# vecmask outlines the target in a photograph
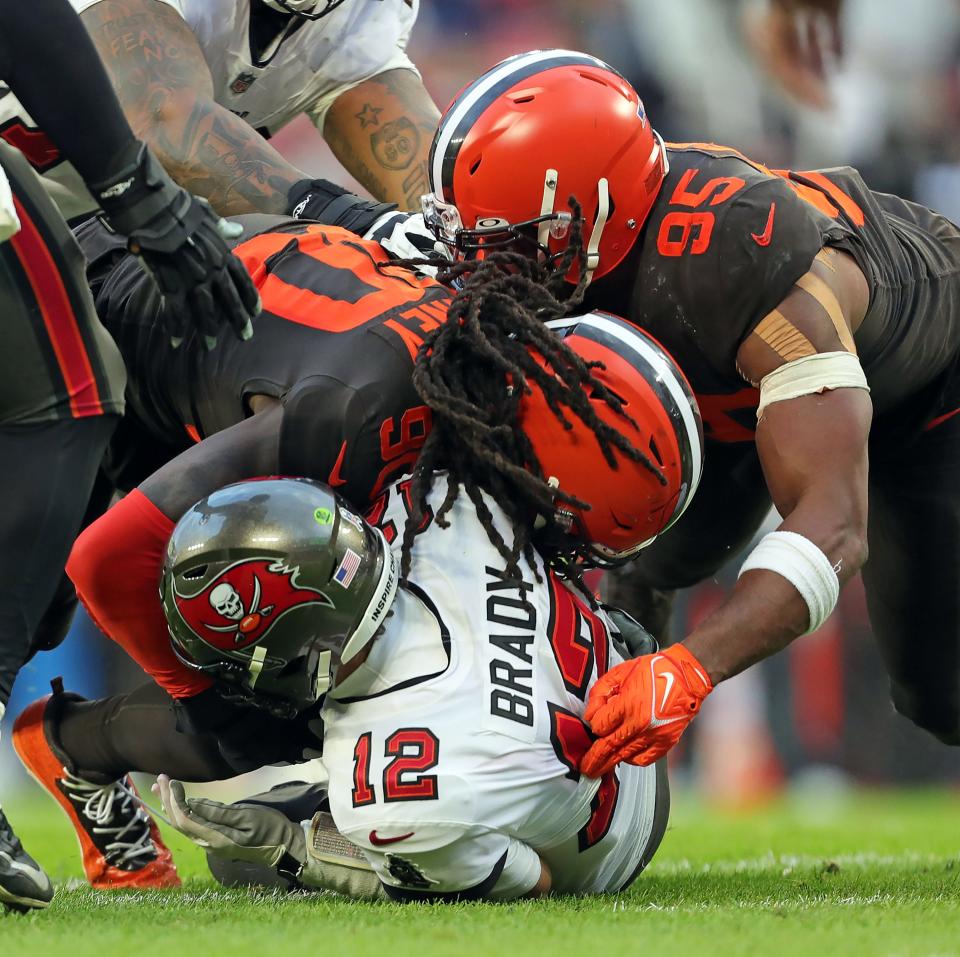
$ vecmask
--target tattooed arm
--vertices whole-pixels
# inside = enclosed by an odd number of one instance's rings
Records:
[[[419,211],[421,194],[428,192],[428,153],[440,114],[416,73],[407,69],[395,69],[382,73],[341,94],[329,109],[322,132],[334,153],[346,169],[379,200],[397,203],[401,208]]]
[[[185,188],[208,199],[222,215],[255,212],[285,213],[289,189],[305,175],[290,164],[244,121],[214,101],[212,76],[193,33],[176,11],[157,0],[100,0],[80,15],[106,67],[134,133],[148,143],[173,178]]]

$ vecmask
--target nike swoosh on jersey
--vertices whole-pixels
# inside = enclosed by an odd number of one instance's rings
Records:
[[[346,484],[346,480],[342,476],[342,469],[347,447],[347,443],[345,439],[342,444],[336,461],[329,475],[327,484],[333,488]]]
[[[378,837],[374,828],[369,835],[369,840],[371,844],[378,847],[390,845],[407,839],[414,836],[415,832],[411,832],[399,836],[391,837]]]
[[[759,246],[764,247],[768,246],[771,240],[776,207],[776,202],[771,203],[765,227],[761,234],[751,233],[751,237]]]

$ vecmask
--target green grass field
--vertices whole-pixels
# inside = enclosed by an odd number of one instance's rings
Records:
[[[73,835],[45,797],[6,807],[26,844],[62,884],[54,903],[47,912],[0,918],[1,957],[83,957],[138,952],[184,957],[333,953],[345,957],[419,957],[448,954],[463,957],[658,955],[896,955],[902,957],[960,954],[960,793],[864,794],[823,805],[810,798],[794,798],[749,814],[724,814],[681,801],[676,805],[670,830],[652,867],[619,898],[562,899],[506,905],[461,905],[442,907],[363,905],[324,897],[278,896],[222,891],[207,876],[200,853],[178,839],[171,840],[185,883],[183,892],[111,894],[92,892],[76,880],[80,873]]]

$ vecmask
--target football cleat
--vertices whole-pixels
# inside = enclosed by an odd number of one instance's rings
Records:
[[[80,845],[86,879],[96,889],[154,889],[175,888],[181,885],[170,851],[164,844],[155,821],[144,808],[129,776],[107,784],[93,782],[78,776],[55,745],[50,719],[50,704],[59,696],[51,695],[32,703],[15,721],[12,737],[14,747],[21,761],[33,777],[57,801],[72,823]]]
[[[48,877],[23,847],[4,814],[0,808],[0,903],[12,910],[23,912],[47,907],[54,895],[54,889]]]

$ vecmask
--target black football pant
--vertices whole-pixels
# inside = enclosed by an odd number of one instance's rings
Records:
[[[64,567],[74,539],[85,522],[103,453],[118,418],[112,414],[76,419],[64,419],[40,425],[0,427],[0,650],[0,705],[6,707],[17,672],[36,651],[55,646],[65,634],[74,605],[72,593],[64,587]]]
[[[868,533],[869,558],[862,572],[872,628],[889,675],[891,696],[897,711],[947,744],[960,744],[960,413],[925,432],[907,446],[871,448]],[[662,634],[668,617],[670,592],[709,578],[748,546],[771,505],[754,445],[708,445],[704,478],[692,504],[680,521],[631,565],[607,577],[607,598]]]
[[[84,701],[68,696],[50,714],[54,748],[66,757],[76,773],[88,779],[104,783],[118,779],[130,771],[139,771],[156,775],[162,772],[185,782],[205,782],[228,779],[238,772],[222,757],[216,737],[205,734],[189,734],[178,731],[172,700],[166,692],[152,681],[131,692],[95,701]]]

